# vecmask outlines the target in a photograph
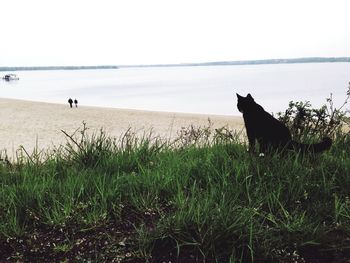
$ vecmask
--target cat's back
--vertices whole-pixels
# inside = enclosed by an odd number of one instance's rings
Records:
[[[240,112],[242,112],[247,132],[252,136],[266,144],[276,145],[280,144],[284,144],[291,140],[291,135],[287,127],[282,123],[272,116],[272,115],[265,111],[263,107],[255,102],[252,96],[249,93],[245,98],[237,94],[238,101],[237,106]]]
[[[247,121],[251,123],[251,125],[256,127],[256,132],[268,137],[281,137],[285,138],[290,137],[290,133],[288,129],[285,125],[275,118],[269,113],[263,109],[263,107],[258,104],[256,104],[257,106],[252,111],[248,112],[247,117],[246,115]]]

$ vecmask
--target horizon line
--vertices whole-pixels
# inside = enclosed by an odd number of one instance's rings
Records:
[[[234,60],[220,61],[198,62],[172,63],[141,64],[135,64],[113,65],[90,65],[86,66],[78,65],[74,65],[66,66],[68,65],[54,66],[0,66],[0,71],[4,71],[35,70],[60,70],[99,69],[115,69],[125,67],[166,67],[189,66],[205,66],[236,65],[252,65],[275,64],[304,63],[316,63],[339,62],[350,62],[350,57],[346,57],[310,57],[288,58],[267,59],[247,60]]]

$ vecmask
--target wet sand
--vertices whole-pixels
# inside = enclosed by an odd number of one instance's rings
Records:
[[[61,130],[63,130],[69,134],[73,134],[77,129],[83,127],[83,122],[85,122],[90,132],[95,132],[103,128],[109,136],[118,138],[130,128],[140,134],[147,133],[152,130],[152,134],[161,136],[164,138],[173,138],[177,136],[179,130],[183,127],[187,127],[191,125],[198,126],[208,126],[208,118],[213,124],[213,128],[226,126],[231,129],[239,131],[243,129],[243,118],[236,116],[227,116],[158,112],[95,107],[81,106],[71,108],[67,105],[8,99],[0,99],[0,118],[1,122],[0,127],[0,149],[3,153],[5,149],[9,157],[13,157],[17,150],[23,145],[27,152],[31,153],[36,146],[40,150],[49,150],[66,142],[67,138]]]

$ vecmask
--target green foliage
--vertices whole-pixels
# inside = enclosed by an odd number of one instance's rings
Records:
[[[161,260],[179,258],[213,262],[300,262],[308,256],[308,251],[330,261],[335,257],[347,257],[349,253],[350,217],[350,136],[345,133],[336,137],[331,150],[319,155],[302,155],[296,152],[281,155],[277,153],[261,157],[247,153],[237,134],[225,127],[213,130],[210,121],[207,127],[189,127],[181,130],[178,139],[171,141],[155,137],[150,133],[138,138],[130,129],[118,140],[108,137],[104,131],[90,135],[85,125],[73,135],[67,134],[67,143],[50,154],[35,152],[27,158],[22,157],[13,162],[5,161],[0,164],[0,248],[6,247],[6,257],[13,261],[30,257],[37,262],[42,252],[64,261],[91,261],[134,260],[160,262]],[[341,133],[339,126],[335,125],[330,131]],[[316,125],[315,135],[321,130],[323,123]],[[343,119],[343,115],[335,113],[335,120]],[[8,247],[16,248],[12,253]],[[314,129],[313,122],[308,129]]]
[[[333,138],[343,132],[344,125],[349,125],[349,118],[345,115],[348,113],[344,108],[350,97],[350,82],[349,85],[344,102],[339,108],[335,108],[332,94],[325,100],[328,102],[319,108],[313,108],[310,102],[295,102],[291,101],[285,112],[278,112],[278,119],[284,123],[290,130],[293,138],[302,141],[311,137],[320,139],[327,136]]]

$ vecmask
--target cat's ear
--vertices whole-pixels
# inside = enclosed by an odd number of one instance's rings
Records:
[[[236,94],[238,99],[244,98],[242,96],[237,93]]]
[[[247,98],[254,101],[254,100],[250,93],[247,95]]]

